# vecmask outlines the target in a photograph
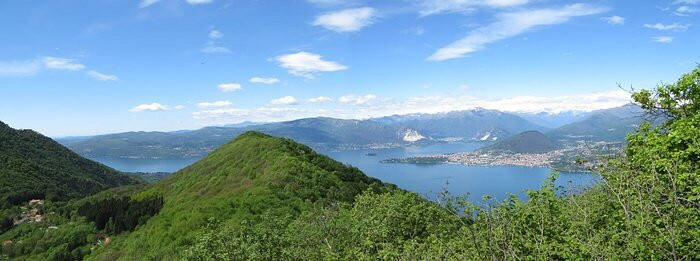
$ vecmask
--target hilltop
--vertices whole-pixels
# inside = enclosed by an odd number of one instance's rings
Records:
[[[138,194],[134,198],[162,197],[164,201],[163,209],[146,224],[130,234],[117,237],[110,246],[99,250],[94,254],[100,259],[109,256],[157,258],[172,257],[187,248],[198,229],[212,218],[224,223],[236,225],[245,220],[250,221],[260,220],[263,216],[294,217],[303,211],[322,206],[328,206],[341,202],[352,202],[357,195],[367,190],[380,192],[394,190],[395,186],[385,184],[378,180],[367,176],[358,170],[316,153],[308,147],[288,139],[274,137],[258,132],[247,132],[219,148],[201,160],[177,172]]]
[[[45,199],[53,201],[59,201],[83,197],[108,188],[119,186],[139,183],[139,181],[108,167],[84,158],[49,138],[31,130],[17,130],[0,121],[0,208],[27,202],[31,199]]]
[[[560,148],[560,144],[554,140],[551,139],[542,133],[537,131],[527,131],[518,134],[481,149],[481,151],[488,151],[503,152],[508,151],[514,153],[542,153],[554,150]]]

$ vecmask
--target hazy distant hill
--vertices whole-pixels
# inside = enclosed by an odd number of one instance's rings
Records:
[[[119,256],[124,259],[155,259],[173,260],[182,255],[200,229],[213,217],[228,224],[240,224],[244,220],[252,221],[265,216],[296,216],[304,210],[334,205],[338,202],[352,202],[356,196],[366,190],[378,192],[394,190],[396,186],[384,184],[377,179],[366,176],[356,168],[346,166],[323,155],[317,154],[308,147],[291,140],[273,137],[257,132],[249,132],[239,136],[231,142],[222,146],[203,159],[158,182],[134,198],[161,196],[165,202],[160,213],[133,232],[115,239],[111,245],[102,248],[92,256],[100,260],[113,256]]]
[[[569,111],[565,111],[557,113],[542,112],[532,113],[512,113],[535,124],[549,128],[553,129],[572,123],[583,120],[593,114],[595,112]]]
[[[102,135],[85,138],[79,138],[59,139],[63,144],[82,155],[89,157],[110,157],[123,158],[127,157],[146,158],[197,158],[202,157],[244,132],[253,130],[263,132],[274,136],[291,138],[305,144],[313,146],[333,146],[353,144],[355,145],[382,144],[390,143],[395,144],[408,142],[406,136],[411,130],[395,126],[390,126],[371,121],[347,120],[320,117],[295,120],[291,121],[248,126],[240,128],[228,127],[206,127],[198,130],[170,132],[131,132]]]
[[[503,140],[481,149],[483,151],[505,152],[507,151],[515,153],[541,153],[551,151],[560,148],[561,145],[556,141],[551,139],[542,133],[537,131],[526,131]]]
[[[302,119],[284,122],[244,125],[246,127],[208,127],[196,130],[169,132],[131,132],[85,137],[74,137],[57,140],[72,150],[86,157],[141,158],[200,158],[246,131],[258,131],[274,136],[290,138],[315,148],[352,148],[374,146],[399,146],[417,142],[438,142],[439,140],[498,141],[522,132],[534,130],[542,132],[555,139],[575,140],[579,139],[596,140],[623,141],[626,133],[632,131],[641,120],[636,114],[641,110],[635,106],[625,106],[618,108],[593,112],[586,119],[550,130],[513,114],[492,110],[478,109],[445,113],[397,115],[365,120],[348,120],[323,117]]]
[[[65,200],[85,196],[110,187],[140,183],[135,179],[131,178],[103,165],[84,158],[73,152],[51,139],[31,130],[16,130],[1,122],[0,123],[0,207],[23,203],[31,199]]]
[[[435,138],[444,138],[455,137],[470,140],[495,140],[502,139],[521,132],[531,130],[544,131],[548,129],[532,123],[516,115],[493,110],[479,109],[458,111],[444,113],[430,114],[420,114],[396,115],[373,119],[372,120],[381,123],[413,129],[425,135]]]
[[[630,104],[620,107],[597,111],[585,119],[580,121],[568,124],[546,133],[551,138],[563,140],[579,140],[602,141],[621,142],[625,140],[626,134],[635,131],[644,119],[645,113],[640,107]]]
[[[371,121],[353,120],[349,120],[321,117],[316,118],[310,118],[248,127],[243,129],[260,131],[275,136],[291,138],[299,142],[307,144],[321,143],[330,144],[362,144],[385,143],[399,143],[404,142],[404,138],[405,131],[399,127],[387,125]]]

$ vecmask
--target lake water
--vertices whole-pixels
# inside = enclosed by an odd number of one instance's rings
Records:
[[[424,165],[379,163],[380,160],[391,158],[401,158],[422,155],[463,152],[479,148],[480,144],[466,143],[450,143],[425,146],[413,146],[391,149],[376,149],[345,151],[333,151],[319,150],[318,152],[328,155],[336,160],[357,167],[369,176],[375,177],[383,181],[395,184],[402,188],[422,194],[428,198],[432,198],[446,187],[454,195],[464,195],[468,193],[472,200],[479,199],[484,195],[490,195],[498,199],[504,199],[510,192],[524,198],[526,189],[538,189],[552,171],[547,168],[537,168],[514,166],[470,166],[455,164],[444,164]],[[193,163],[196,159],[179,160],[165,159],[150,160],[138,159],[125,159],[95,158],[95,160],[118,170],[132,172],[173,172]],[[562,172],[555,183],[566,188],[578,189],[598,182],[600,178],[596,174]],[[375,156],[369,156],[368,153],[375,153]]]

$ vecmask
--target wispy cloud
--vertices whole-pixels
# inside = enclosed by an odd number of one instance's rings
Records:
[[[611,25],[624,25],[626,20],[626,19],[620,16],[611,16],[609,17],[605,17],[601,18],[602,20]]]
[[[363,1],[357,0],[307,0],[307,2],[316,5],[320,7],[328,7],[347,6],[354,5],[358,4]]]
[[[694,7],[688,6],[680,6],[675,10],[674,14],[678,16],[689,16],[698,12],[698,9]]]
[[[100,81],[116,81],[120,79],[115,75],[111,75],[98,72],[96,71],[92,70],[85,73],[89,76]]]
[[[216,86],[223,92],[231,92],[236,91],[242,89],[242,85],[238,83],[223,83]]]
[[[597,14],[607,11],[607,8],[586,4],[582,4],[578,3],[565,6],[561,8],[538,9],[501,13],[497,15],[497,21],[484,27],[478,28],[472,31],[465,37],[449,45],[439,49],[428,58],[428,60],[437,61],[459,58],[482,49],[488,44],[518,35],[526,32],[538,26],[552,25],[564,23],[575,17]]]
[[[53,69],[76,71],[84,69],[85,67],[83,64],[77,63],[72,59],[61,58],[53,57],[44,57],[43,61],[46,68]]]
[[[233,104],[233,103],[227,100],[220,100],[222,101],[206,102],[202,102],[195,104],[199,107],[203,108],[220,107],[225,107],[232,106]]]
[[[161,1],[162,0],[142,0],[139,5],[140,8],[145,8],[150,6]]]
[[[519,6],[527,4],[530,0],[422,0],[419,4],[421,7],[420,14],[424,16],[442,13],[450,13],[471,12],[480,7],[493,8],[502,8]]]
[[[674,38],[669,36],[660,36],[656,37],[652,37],[652,41],[659,43],[670,43],[672,42]]]
[[[340,103],[354,105],[363,105],[367,104],[371,101],[375,100],[378,96],[371,94],[366,94],[368,95],[361,96],[351,95],[341,96],[338,100]]]
[[[229,54],[233,52],[229,49],[225,47],[219,46],[218,41],[220,39],[224,37],[224,34],[217,30],[211,30],[208,35],[209,40],[207,43],[200,51],[204,53],[214,54],[215,53],[222,53]]]
[[[643,26],[646,28],[654,29],[664,31],[675,31],[679,32],[682,31],[686,31],[690,25],[686,24],[685,25],[677,23],[669,24],[656,23],[654,24],[644,24]]]
[[[271,100],[270,102],[271,104],[280,105],[297,105],[298,103],[297,99],[295,97],[291,96],[287,96]]]
[[[345,70],[349,67],[336,62],[323,60],[320,55],[306,52],[299,52],[297,53],[289,54],[278,56],[275,59],[280,66],[288,70],[288,72],[294,75],[309,78],[313,78],[320,72],[331,72],[336,71]]]
[[[316,26],[321,26],[329,30],[340,32],[353,32],[361,30],[364,27],[371,25],[376,20],[377,12],[376,10],[370,7],[363,7],[361,8],[347,9],[323,14],[317,17],[313,23]]]
[[[254,77],[253,77],[249,79],[249,82],[253,83],[264,84],[274,84],[280,82],[280,80],[276,78],[255,77]]]
[[[213,0],[186,0],[187,3],[191,5],[197,5],[204,4],[208,4],[213,2]]]
[[[40,62],[36,60],[29,60],[27,61],[0,62],[0,76],[27,76],[35,74],[43,68]]]
[[[208,35],[209,38],[213,40],[215,39],[219,39],[223,37],[223,35],[220,31],[216,30],[211,30],[209,34]]]
[[[319,96],[317,97],[309,98],[307,101],[311,103],[319,103],[332,101],[333,99],[329,97],[325,96]]]
[[[211,53],[209,54],[218,53],[224,53],[229,54],[233,52],[229,49],[225,47],[217,46],[212,43],[208,43],[206,46],[201,49],[201,52],[206,53]]]

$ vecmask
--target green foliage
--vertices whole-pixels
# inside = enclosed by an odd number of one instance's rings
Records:
[[[101,164],[86,159],[67,149],[49,138],[30,130],[15,130],[0,121],[0,209],[27,202],[31,199],[45,199],[53,201],[61,201],[81,197],[112,187],[129,184],[136,184],[138,181]]]
[[[385,185],[378,180],[366,176],[356,168],[346,166],[327,157],[314,152],[308,147],[287,139],[277,138],[255,132],[249,132],[238,137],[228,144],[221,147],[202,160],[164,179],[131,198],[138,200],[162,196],[164,204],[159,214],[131,233],[118,236],[109,247],[99,248],[92,258],[100,259],[115,256],[127,258],[159,259],[176,257],[191,245],[197,232],[212,217],[219,219],[222,223],[236,227],[246,222],[252,225],[261,222],[269,215],[277,217],[295,217],[306,210],[339,202],[352,202],[357,195],[367,190],[381,192],[395,189],[395,186]]]
[[[13,243],[3,244],[0,258],[4,255],[10,258],[24,260],[24,259],[35,260],[79,260],[89,253],[92,245],[98,242],[94,225],[87,223],[82,220],[70,220],[56,216],[47,222],[23,224],[3,234],[0,234],[0,243],[10,239]]]
[[[700,259],[700,117],[697,110],[700,75],[700,67],[674,84],[660,87],[655,94],[635,93],[634,98],[647,109],[659,108],[670,121],[652,128],[647,122],[627,138],[629,143],[625,154],[605,165],[601,170],[603,184],[581,191],[566,190],[554,186],[554,176],[547,180],[541,189],[529,192],[526,204],[513,196],[498,204],[485,197],[486,204],[473,204],[465,197],[454,197],[445,194],[439,201],[442,206],[423,200],[415,194],[397,190],[389,193],[366,192],[356,197],[354,202],[309,209],[294,217],[265,212],[257,221],[245,221],[241,225],[223,224],[203,228],[184,257],[190,260],[240,259],[281,259],[290,260],[305,259],[460,260],[599,260],[695,260]]]
[[[163,204],[163,199],[159,197],[139,200],[134,200],[127,197],[123,197],[119,198],[115,197],[94,202],[88,202],[79,207],[77,211],[80,215],[95,223],[98,229],[105,230],[106,233],[113,234],[118,234],[124,231],[130,231],[134,229],[139,225],[143,225],[150,217],[158,213]]]

